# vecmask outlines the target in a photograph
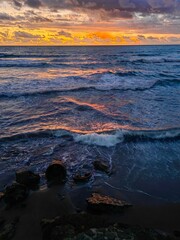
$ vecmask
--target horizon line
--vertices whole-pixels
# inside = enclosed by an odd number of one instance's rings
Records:
[[[166,43],[168,44],[126,44],[122,45],[118,44],[106,45],[107,44],[97,45],[0,45],[0,47],[114,47],[112,46],[117,47],[122,47],[127,46],[125,47],[132,46],[140,46],[138,47],[145,46],[179,46],[180,44],[180,43],[175,44],[171,43]]]

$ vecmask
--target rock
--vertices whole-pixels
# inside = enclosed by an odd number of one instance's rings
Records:
[[[74,215],[60,217],[53,220],[46,220],[42,230],[43,230],[42,239],[45,240],[60,240],[58,239],[71,240],[103,240],[135,240],[171,240],[175,239],[168,235],[157,231],[152,229],[144,228],[139,226],[135,226],[117,223],[115,224],[109,224],[104,221],[105,217],[97,215],[90,215],[72,214]],[[105,218],[109,219],[108,214]],[[115,223],[117,220],[114,219]]]
[[[20,171],[16,172],[16,180],[17,182],[26,186],[31,189],[33,189],[37,187],[40,181],[40,177],[39,174],[36,174],[31,171],[18,170]]]
[[[10,206],[14,205],[23,201],[27,198],[28,194],[28,190],[26,186],[18,183],[15,183],[10,186],[6,187],[5,192],[4,190],[4,195],[3,199],[5,203],[9,206]]]
[[[107,173],[111,172],[110,171],[108,164],[107,164],[103,161],[99,160],[95,160],[97,161],[94,161],[93,165],[95,170],[102,171]]]
[[[173,240],[177,239],[164,232],[139,226],[135,226],[126,224],[119,223],[119,218],[111,216],[111,217],[107,214],[97,215],[86,213],[84,214],[76,214],[60,216],[53,219],[44,219],[41,224],[42,228],[42,240],[58,240],[62,239],[67,240],[93,240],[91,239],[98,240],[104,239],[111,240],[169,240]]]
[[[92,173],[91,172],[87,172],[85,173],[79,173],[73,176],[73,180],[76,182],[86,182],[92,177]]]
[[[61,183],[65,182],[66,176],[67,175],[65,166],[63,164],[61,161],[53,161],[51,165],[47,168],[46,173],[45,173],[47,181],[50,182],[57,183]]]
[[[71,239],[76,240],[91,240],[95,239],[88,236],[88,235],[84,233],[81,233],[79,234],[75,237],[70,239],[73,240]],[[103,240],[100,238],[98,238],[98,240]],[[103,239],[104,239],[104,238],[103,237]]]
[[[91,229],[88,231],[83,232],[70,239],[73,240],[92,240],[90,239],[99,240],[106,240],[104,239],[111,240],[173,240],[173,238],[167,236],[167,237],[161,234],[154,230],[141,228],[138,229],[130,227],[131,226],[125,227],[127,228],[121,227],[110,226],[107,228],[99,228]],[[139,236],[139,232],[140,233],[143,232],[143,235]]]
[[[98,211],[102,212],[113,211],[111,210],[118,211],[118,210],[120,211],[124,209],[125,208],[132,206],[132,205],[124,201],[119,200],[114,198],[112,198],[108,196],[104,196],[97,193],[93,193],[91,197],[87,199],[88,207],[90,210],[94,210],[100,212]]]
[[[139,226],[140,227],[135,226],[137,227],[128,228],[130,229],[127,231],[131,232],[130,231],[134,233],[136,237],[136,239],[141,240],[145,240],[143,239],[150,240],[173,240],[174,238],[170,236],[167,235],[167,234],[160,231],[148,228],[143,228]]]

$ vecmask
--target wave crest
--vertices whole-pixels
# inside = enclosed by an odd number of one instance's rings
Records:
[[[77,142],[81,142],[85,144],[91,145],[95,145],[109,147],[115,146],[117,144],[123,141],[123,134],[121,134],[117,132],[117,133],[110,135],[112,134],[99,134],[95,133],[83,135],[76,135],[74,136],[74,140]]]
[[[134,130],[128,129],[130,130],[119,129],[112,131],[108,132],[96,133],[97,132],[86,134],[82,134],[62,129],[60,130],[46,130],[37,132],[33,132],[18,134],[6,137],[0,138],[0,141],[10,141],[19,139],[30,138],[40,138],[53,137],[62,138],[65,136],[69,136],[73,138],[75,142],[78,142],[84,144],[90,145],[94,145],[108,147],[112,147],[118,144],[119,143],[126,142],[133,142],[160,141],[173,141],[180,140],[180,128],[171,128],[173,129],[151,130]]]

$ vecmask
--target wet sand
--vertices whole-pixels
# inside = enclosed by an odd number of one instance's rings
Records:
[[[74,194],[74,195],[68,193],[68,192],[64,195],[63,187],[62,189],[59,186],[35,192],[30,195],[23,205],[14,207],[5,211],[3,204],[1,202],[1,216],[5,218],[7,221],[12,221],[15,217],[19,217],[19,223],[18,221],[15,237],[12,239],[17,240],[25,239],[28,240],[38,240],[42,239],[41,222],[43,218],[49,219],[53,218],[57,216],[70,215],[77,212],[77,207],[76,202],[78,201],[82,203],[83,209],[87,205],[85,203],[85,199],[81,198],[77,199],[79,195]],[[162,204],[160,205],[135,205],[131,208],[127,210],[122,214],[101,214],[101,218],[103,218],[105,222],[109,224],[118,223],[123,223],[133,225],[139,225],[145,227],[161,230],[168,233],[173,233],[174,230],[180,230],[180,204]],[[82,192],[82,197],[84,194]]]

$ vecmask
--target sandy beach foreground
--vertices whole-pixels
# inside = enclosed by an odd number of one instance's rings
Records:
[[[86,199],[84,195],[84,189],[81,190],[81,196],[79,190],[73,194],[64,192],[64,188],[59,186],[33,192],[32,192],[25,202],[7,210],[1,202],[1,219],[6,220],[6,223],[11,223],[15,218],[17,221],[14,238],[12,239],[17,240],[23,239],[30,240],[36,240],[45,239],[42,230],[42,219],[52,219],[58,216],[62,218],[61,223],[63,220],[63,225],[69,225],[70,222],[79,228],[86,230],[93,227],[94,228],[104,227],[106,228],[111,225],[119,223],[123,224],[127,224],[130,226],[140,226],[144,228],[148,228],[157,229],[173,236],[175,230],[180,232],[180,204],[142,205],[135,205],[122,213],[107,213],[100,214],[89,212],[87,212],[86,205]],[[84,218],[84,222],[82,223],[79,219]],[[179,239],[173,237],[171,239]]]

